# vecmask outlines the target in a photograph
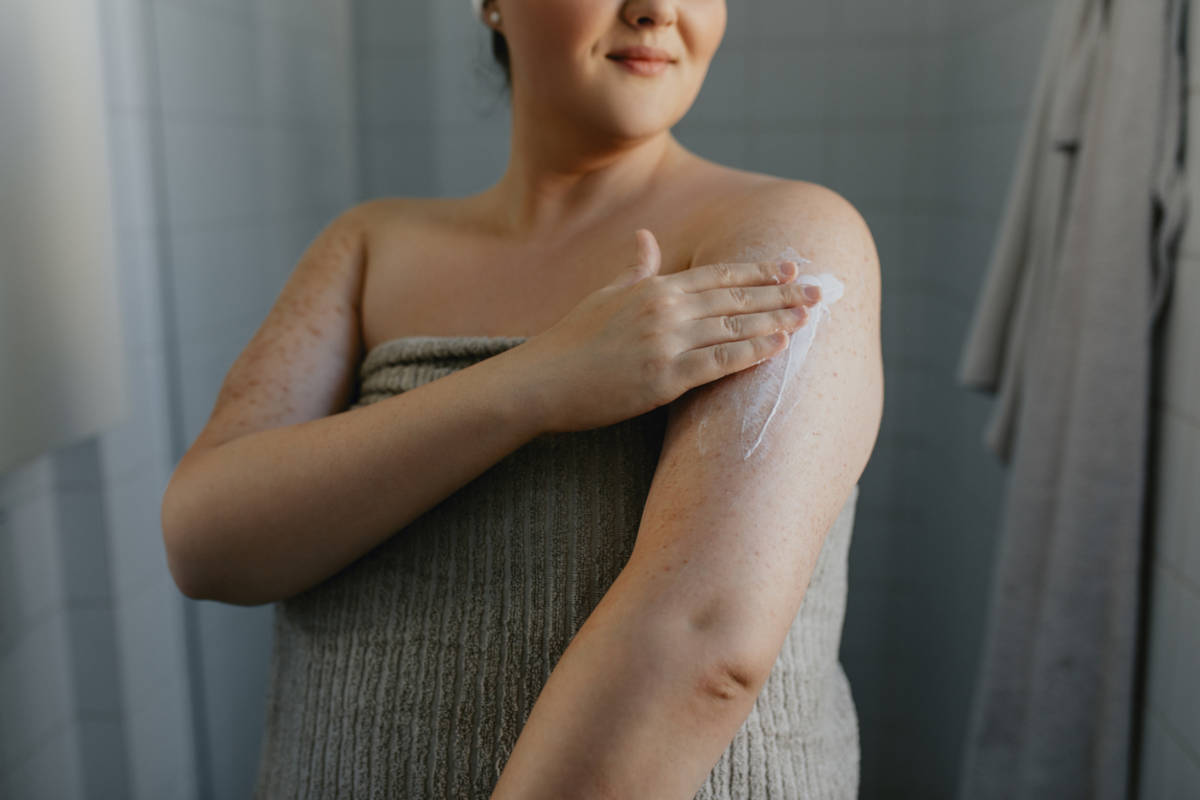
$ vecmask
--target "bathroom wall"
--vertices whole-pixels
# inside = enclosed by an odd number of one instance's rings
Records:
[[[155,0],[137,5],[147,16],[142,29],[149,47],[147,108],[155,185],[152,206],[157,211],[153,257],[159,273],[166,383],[171,404],[172,457],[177,459],[205,425],[226,372],[261,323],[303,251],[329,220],[359,200],[355,45],[351,0]],[[248,797],[258,760],[265,700],[272,607],[248,608],[184,599],[196,724],[199,797]]]
[[[469,16],[466,3],[400,2],[393,0],[354,0],[355,66],[357,77],[355,87],[358,109],[358,151],[361,155],[359,180],[363,199],[387,196],[436,196],[435,138],[437,134],[434,104],[438,93],[436,39],[430,35],[437,5],[457,5]]]
[[[907,45],[910,61],[871,67],[879,82],[857,78],[840,90],[867,108],[889,108],[906,118],[892,145],[860,144],[899,173],[874,163],[830,177],[831,185],[852,199],[862,197],[880,245],[885,277],[884,332],[889,394],[878,477],[891,488],[872,512],[850,560],[861,581],[852,587],[845,644],[848,672],[874,713],[864,715],[864,797],[955,797],[973,688],[977,676],[1006,473],[980,442],[994,400],[958,386],[955,375],[963,343],[987,267],[1013,173],[1053,5],[1047,0],[934,0],[910,5],[918,38]],[[872,174],[890,175],[888,196],[872,201]],[[876,15],[873,4],[859,2],[856,18],[866,25]],[[851,87],[867,82],[875,88],[867,98]]]
[[[1163,320],[1162,361],[1155,405],[1156,433],[1153,471],[1157,474],[1150,564],[1151,596],[1140,800],[1200,797],[1200,494],[1195,490],[1200,483],[1200,351],[1200,161],[1200,125],[1195,122],[1200,111],[1200,8],[1192,1],[1189,36],[1190,67],[1189,100],[1191,111],[1188,152],[1192,207],[1175,275],[1172,298]]]
[[[80,0],[99,19],[108,120],[130,415],[118,427],[78,446],[58,449],[0,478],[0,798],[208,798],[249,796],[261,733],[271,610],[192,601],[180,595],[165,566],[160,519],[162,495],[174,464],[205,423],[225,373],[265,315],[305,246],[330,219],[358,200],[355,75],[349,0]]]

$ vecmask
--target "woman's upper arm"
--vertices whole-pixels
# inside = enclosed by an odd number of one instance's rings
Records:
[[[335,217],[310,243],[283,286],[267,316],[228,371],[217,396],[210,418],[184,458],[248,434],[324,417],[344,409],[351,396],[362,351],[360,309],[368,225],[375,200],[352,207]]]
[[[688,617],[696,628],[714,632],[728,659],[754,675],[770,670],[802,601],[825,536],[858,481],[874,447],[882,416],[883,384],[880,332],[880,279],[878,257],[866,222],[843,197],[822,187],[788,181],[757,191],[699,249],[693,264],[804,257],[812,263],[798,262],[800,275],[830,273],[844,285],[844,294],[824,312],[813,313],[807,325],[818,324],[802,367],[794,359],[789,373],[787,350],[758,365],[689,391],[671,404],[662,451],[627,570],[642,607]],[[789,349],[800,339],[798,330],[789,341]]]

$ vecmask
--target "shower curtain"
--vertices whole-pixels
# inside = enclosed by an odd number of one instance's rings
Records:
[[[1185,212],[1186,39],[1188,0],[1062,0],[1055,10],[1008,203],[957,376],[962,385],[998,396],[983,442],[1010,470],[981,668],[975,691],[959,791],[959,800],[1118,800],[1132,789],[1139,582],[1146,488],[1152,331],[1164,305]]]
[[[5,4],[5,20],[0,26],[0,233],[0,425],[0,475],[49,450],[89,438],[114,426],[126,413],[124,366],[118,308],[113,217],[98,25],[95,6],[89,2],[79,9],[30,0]]]

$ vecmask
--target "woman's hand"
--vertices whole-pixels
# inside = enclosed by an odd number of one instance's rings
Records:
[[[789,333],[807,322],[807,308],[820,299],[806,297],[803,285],[789,283],[800,271],[795,262],[707,263],[672,275],[660,276],[661,252],[650,230],[637,230],[639,260],[612,283],[590,294],[552,327],[515,348],[526,358],[543,392],[546,432],[569,432],[610,425],[666,405],[690,389],[760,363],[785,349]]]

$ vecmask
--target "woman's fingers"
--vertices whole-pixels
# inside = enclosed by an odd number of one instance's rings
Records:
[[[713,289],[691,294],[688,298],[688,314],[694,319],[724,315],[743,314],[789,308],[795,306],[813,306],[819,301],[819,288],[797,283],[788,283],[777,286],[754,286]],[[817,288],[815,293],[808,290]]]
[[[684,382],[690,386],[701,385],[755,365],[786,349],[790,336],[787,331],[778,331],[770,334],[753,338],[722,342],[709,346],[696,348],[680,355],[676,363],[676,369],[682,374]]]
[[[617,277],[610,285],[616,288],[621,288],[629,286],[648,277],[658,274],[661,268],[661,251],[657,242],[656,238],[650,230],[643,228],[635,230],[635,235],[637,246],[637,262],[621,273]]]
[[[809,311],[806,306],[794,306],[790,308],[756,313],[714,316],[695,320],[684,334],[689,348],[697,348],[735,340],[747,340],[766,337],[777,331],[792,332],[808,323]]]
[[[784,262],[776,261],[742,262],[721,262],[697,266],[667,276],[673,287],[681,291],[692,292],[735,286],[774,284],[784,283],[798,274],[799,269],[795,262]],[[787,269],[780,266],[784,263],[791,264]]]

